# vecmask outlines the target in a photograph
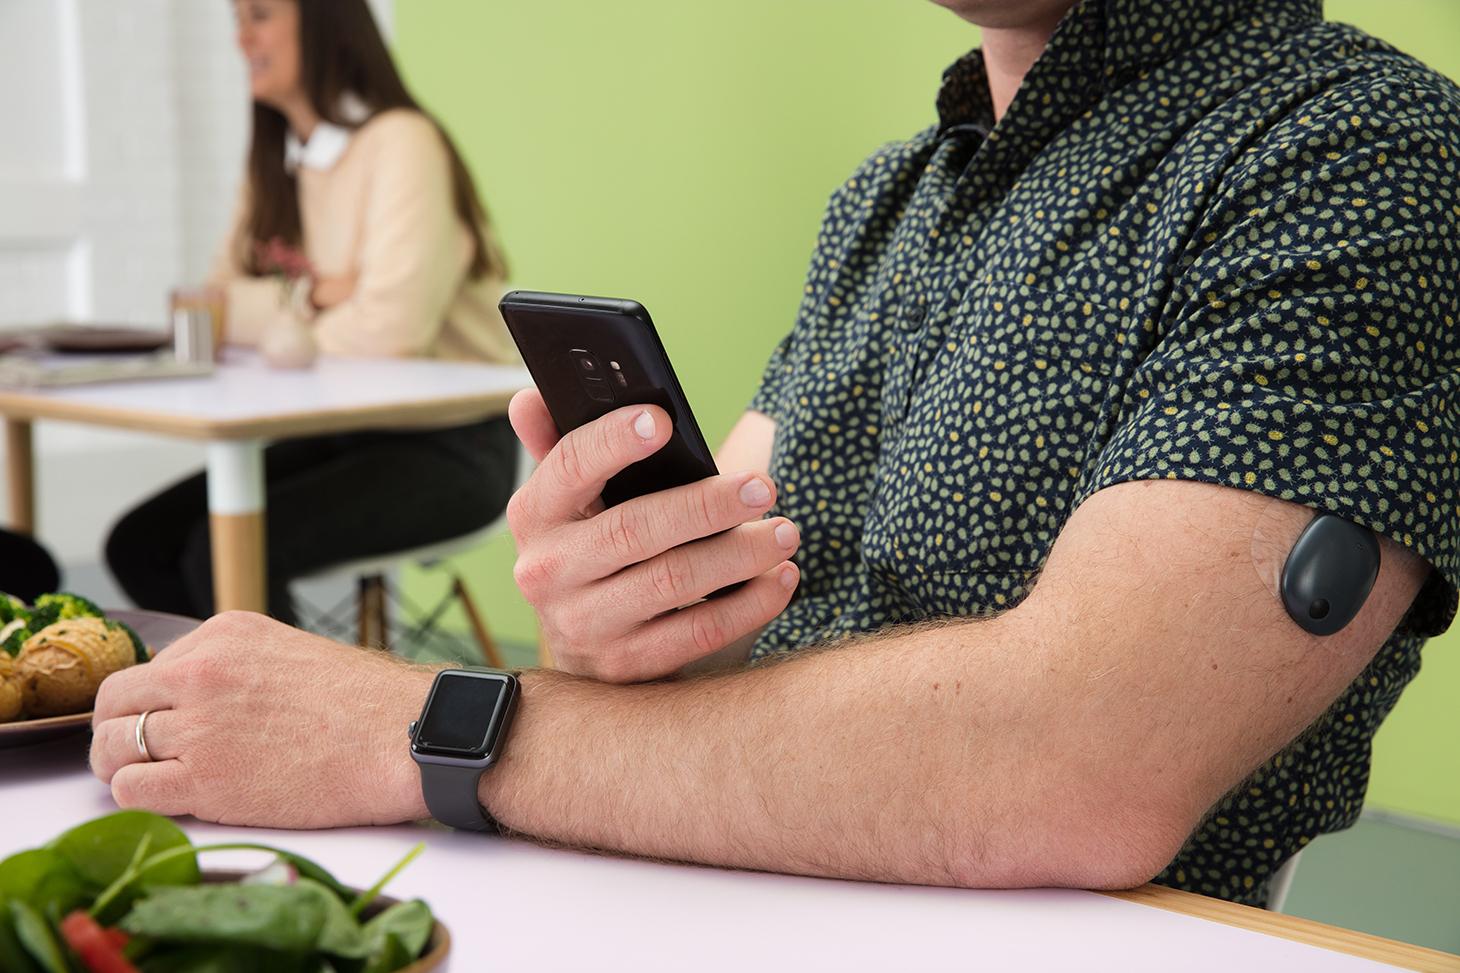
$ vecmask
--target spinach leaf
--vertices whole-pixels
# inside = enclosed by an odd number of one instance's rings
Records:
[[[60,946],[50,926],[40,913],[27,903],[19,900],[10,900],[9,909],[17,937],[20,943],[47,973],[68,973],[68,967]]]
[[[54,911],[62,915],[82,903],[88,897],[82,879],[62,856],[47,847],[20,852],[0,861],[0,897],[24,902],[43,912]]]
[[[167,818],[144,811],[125,810],[94,819],[65,832],[48,846],[66,861],[96,892],[110,885],[127,870],[143,837],[149,837],[148,851],[155,854],[178,848],[191,847],[191,843],[181,829]],[[138,876],[137,885],[139,889],[155,886],[196,884],[200,876],[195,854],[180,854],[148,869]]]
[[[267,849],[273,852],[281,859],[294,866],[301,879],[310,879],[328,889],[338,898],[342,900],[348,899],[352,894],[350,890],[340,882],[327,870],[313,861],[291,853],[277,849]]]
[[[425,846],[424,842],[418,842],[407,854],[390,869],[370,888],[355,898],[351,905],[350,910],[352,915],[358,917],[378,895],[385,886],[402,870],[424,851]]]
[[[386,933],[383,940],[362,969],[361,973],[391,973],[409,964],[415,957],[395,933]]]
[[[352,893],[324,868],[313,861],[268,845],[249,842],[223,842],[194,847],[186,845],[149,855],[138,865],[138,874],[155,874],[161,866],[183,857],[195,860],[197,853],[221,850],[254,850],[272,853],[279,859],[293,865],[299,876],[312,879],[327,887],[343,900],[348,898]]]
[[[16,931],[7,900],[0,896],[0,969],[10,973],[40,973],[40,967],[36,965],[22,944]]]
[[[126,932],[168,942],[232,944],[297,953],[313,951],[325,922],[325,907],[316,889],[294,886],[238,885],[196,885],[158,888],[137,903],[119,924]]]
[[[320,902],[324,920],[314,945],[316,950],[341,957],[358,959],[366,957],[370,951],[365,935],[360,926],[350,914],[341,899],[324,886],[310,879],[300,877],[295,887],[313,891]]]
[[[366,923],[364,933],[370,948],[369,958],[364,973],[387,973],[418,957],[429,941],[435,919],[426,904],[419,899],[394,904]]]

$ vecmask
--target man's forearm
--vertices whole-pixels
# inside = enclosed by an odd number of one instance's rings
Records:
[[[1254,558],[1258,535],[1271,549],[1258,561],[1278,565],[1310,515],[1305,509],[1200,484],[1136,483],[1104,490],[1079,508],[1049,557],[1038,586],[1019,607],[991,620],[916,627],[755,669],[672,683],[612,687],[549,673],[527,674],[522,709],[501,766],[484,776],[483,803],[511,828],[567,843],[698,862],[822,875],[973,886],[1128,886],[1151,878],[1172,859],[1206,810],[1321,715],[1362,670],[1413,601],[1427,570],[1421,561],[1386,543],[1383,570],[1360,616],[1337,635],[1319,640],[1293,625]]]
[[[525,674],[521,709],[502,763],[482,779],[482,801],[507,827],[564,843],[709,864],[898,882],[987,886],[1040,884],[1129,885],[1145,880],[1154,866],[1128,854],[1131,835],[1117,808],[1089,805],[1090,787],[1059,787],[1061,768],[1041,759],[1033,739],[1041,733],[1018,673],[999,661],[1019,654],[992,650],[1001,625],[996,621],[913,631],[746,671],[689,681],[615,688],[546,671]]]

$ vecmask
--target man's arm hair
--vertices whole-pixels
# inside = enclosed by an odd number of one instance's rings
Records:
[[[1061,886],[1107,888],[1141,885],[1171,861],[1210,807],[1316,720],[1358,675],[1404,616],[1430,569],[1424,561],[1385,540],[1381,574],[1363,610],[1345,630],[1320,639],[1293,624],[1273,589],[1272,571],[1313,514],[1309,509],[1233,489],[1191,482],[1151,481],[1107,487],[1078,508],[1057,540],[1035,589],[1019,607],[991,619],[896,630],[758,668],[677,682],[615,687],[543,671],[525,674],[523,703],[502,763],[482,778],[482,801],[509,828],[563,843],[680,860],[815,875],[972,887]]]

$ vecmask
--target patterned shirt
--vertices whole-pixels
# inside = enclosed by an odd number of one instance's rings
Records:
[[[1359,30],[1322,21],[1321,0],[1082,0],[1064,19],[996,126],[979,50],[946,72],[935,127],[876,151],[830,199],[794,329],[774,353],[752,406],[778,423],[771,472],[782,487],[777,509],[802,529],[801,590],[755,645],[757,657],[905,622],[1000,612],[1023,598],[1073,509],[1098,490],[1123,481],[1169,478],[1226,485],[1341,514],[1415,551],[1437,568],[1408,616],[1357,680],[1311,729],[1220,802],[1157,881],[1242,902],[1263,905],[1272,871],[1314,837],[1352,824],[1366,792],[1372,735],[1418,668],[1423,639],[1446,628],[1457,605],[1457,420],[1452,404],[1460,362],[1460,92],[1451,82]]]

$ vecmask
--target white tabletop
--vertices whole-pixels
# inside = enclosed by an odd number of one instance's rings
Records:
[[[391,896],[424,898],[450,930],[454,946],[446,969],[461,973],[495,970],[686,970],[749,973],[783,969],[854,971],[950,970],[1221,971],[1363,971],[1395,968],[1271,936],[1078,890],[969,891],[820,880],[651,863],[539,847],[531,843],[416,826],[312,832],[277,832],[228,828],[181,821],[195,843],[241,840],[268,842],[314,859],[352,886],[368,886],[419,839],[428,849],[387,888]],[[115,809],[107,789],[85,771],[85,737],[79,737],[26,749],[0,751],[0,857],[43,843],[71,825]],[[235,854],[206,857],[205,867],[245,864]]]
[[[435,409],[444,408],[452,421],[462,418],[450,408],[481,411],[481,403],[496,402],[495,413],[513,392],[532,384],[529,374],[519,367],[421,359],[361,359],[321,358],[312,368],[294,370],[268,368],[257,354],[231,349],[212,376],[126,381],[58,388],[0,392],[0,411],[43,418],[58,418],[208,437],[250,436],[323,416],[326,426],[339,426],[338,416],[364,415],[375,419],[392,412],[408,420],[414,415],[430,416]]]

